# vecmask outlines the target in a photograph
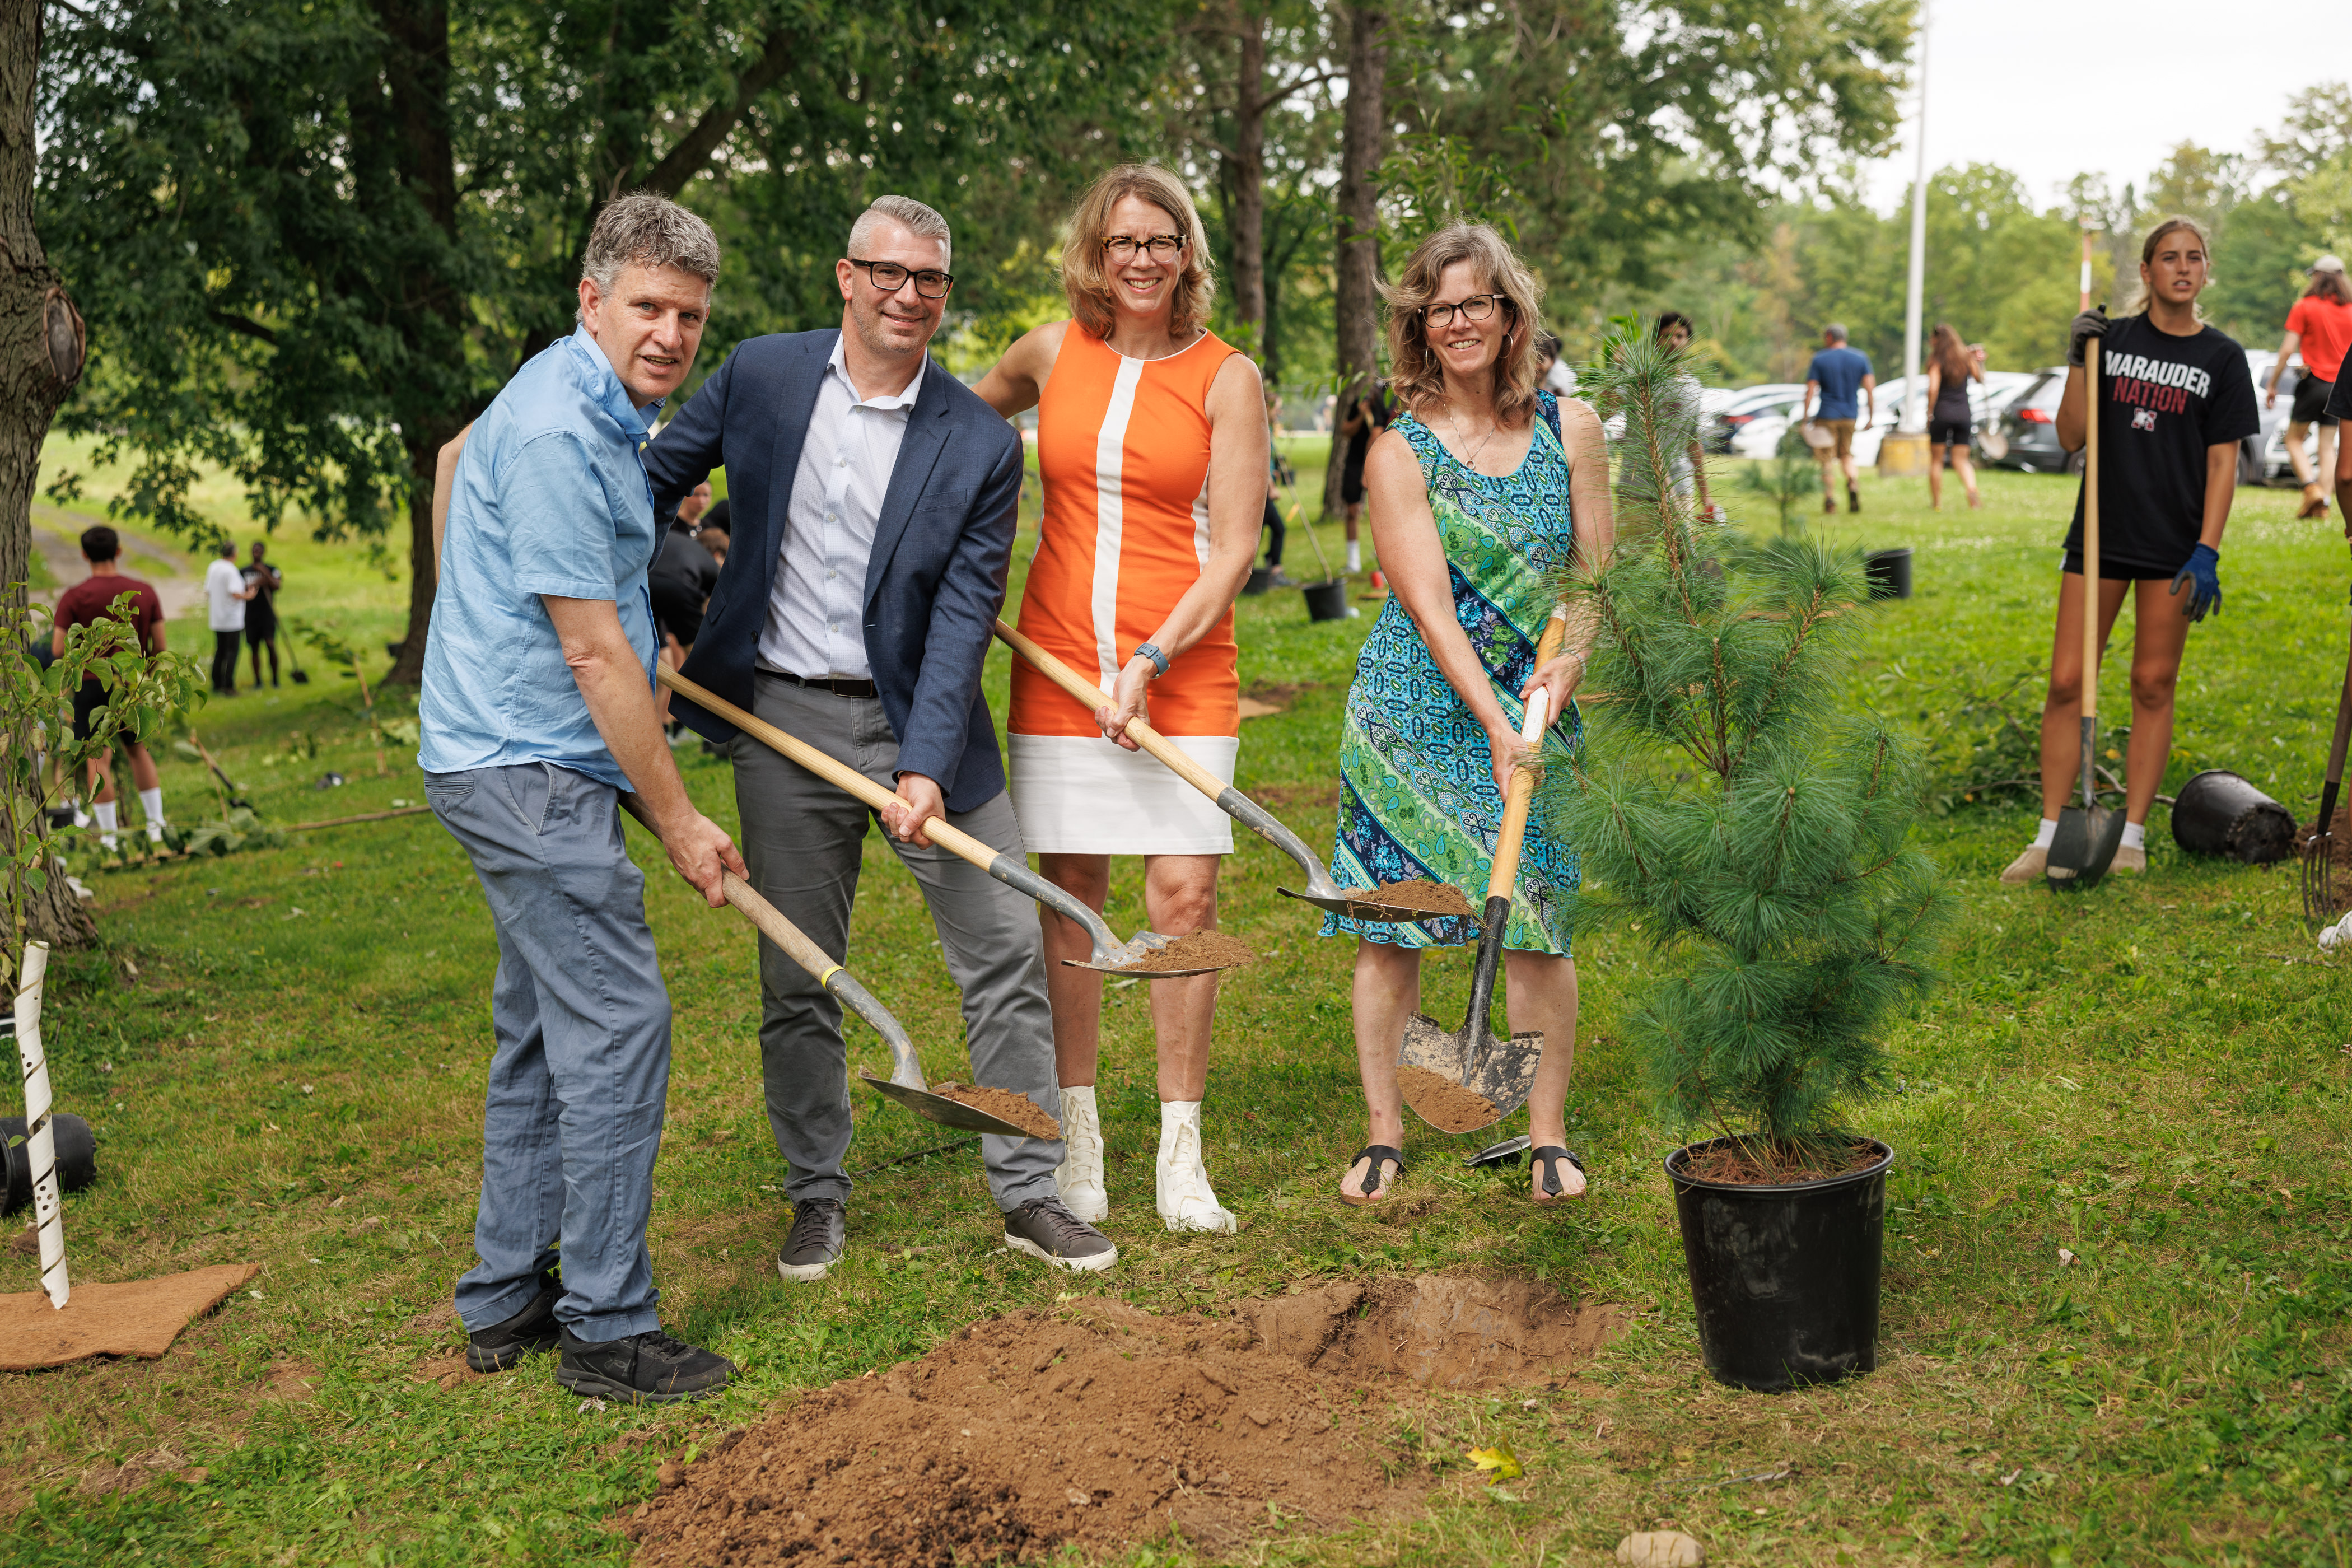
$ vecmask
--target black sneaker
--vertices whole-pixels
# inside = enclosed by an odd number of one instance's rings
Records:
[[[530,1354],[555,1349],[560,1331],[553,1309],[562,1289],[553,1269],[542,1273],[540,1292],[520,1310],[505,1321],[472,1333],[466,1353],[467,1364],[476,1373],[487,1373],[506,1370]]]
[[[838,1199],[810,1199],[796,1204],[793,1222],[776,1259],[779,1275],[787,1281],[812,1282],[822,1279],[845,1249],[845,1205]]]
[[[562,1354],[556,1379],[560,1385],[579,1395],[636,1403],[668,1403],[716,1394],[733,1379],[736,1368],[725,1357],[678,1340],[657,1329],[607,1342],[584,1342],[567,1326],[561,1331]]]
[[[1858,489],[1850,485],[1847,489],[1847,509],[1849,513],[1858,513],[1861,510]]]
[[[1058,1196],[1033,1199],[1005,1215],[1005,1244],[1009,1248],[1039,1258],[1053,1267],[1074,1271],[1102,1271],[1117,1264],[1118,1253],[1114,1244],[1100,1232],[1075,1216]]]

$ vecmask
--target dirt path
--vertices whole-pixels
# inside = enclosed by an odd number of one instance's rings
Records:
[[[82,512],[37,502],[33,507],[32,542],[51,574],[60,585],[71,585],[88,576],[88,568],[79,552],[79,539],[81,531],[104,522],[116,528],[122,540],[121,567],[126,573],[152,585],[163,601],[166,623],[186,621],[193,614],[201,620],[204,608],[203,568],[189,554],[150,535],[135,532],[98,514]]]

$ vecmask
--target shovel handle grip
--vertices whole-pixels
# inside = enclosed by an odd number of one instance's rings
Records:
[[[1092,710],[1112,706],[1112,699],[1102,689],[1001,619],[995,621],[995,635],[1067,694]],[[1129,721],[1125,732],[1143,749],[1213,801],[1218,798],[1228,786],[1139,717]]]
[[[1515,768],[1510,778],[1487,889],[1487,899],[1508,898],[1511,892],[1520,855],[1535,783],[1535,773],[1524,764]],[[1520,738],[1524,743],[1538,744],[1549,722],[1549,694],[1539,689],[1527,703]],[[1565,637],[1566,622],[1564,607],[1556,607],[1539,639],[1536,658],[1537,669],[1557,656]]]

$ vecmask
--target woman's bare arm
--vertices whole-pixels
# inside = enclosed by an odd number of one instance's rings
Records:
[[[1010,347],[993,368],[974,386],[974,392],[1006,419],[1038,405],[1070,323],[1066,321],[1045,324],[1025,333]]]

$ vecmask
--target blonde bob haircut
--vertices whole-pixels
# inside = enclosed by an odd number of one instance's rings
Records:
[[[1181,268],[1173,288],[1170,331],[1182,341],[1204,327],[1216,291],[1207,237],[1189,191],[1172,173],[1155,165],[1129,163],[1108,170],[1087,187],[1070,220],[1060,260],[1061,279],[1076,321],[1098,340],[1109,336],[1114,318],[1113,293],[1104,246],[1112,211],[1121,200],[1133,195],[1163,211],[1184,241]]]
[[[1539,311],[1542,286],[1500,235],[1490,226],[1455,224],[1432,234],[1414,249],[1395,281],[1378,284],[1388,308],[1387,334],[1391,363],[1391,384],[1403,404],[1417,415],[1444,402],[1444,374],[1437,357],[1428,346],[1421,312],[1436,296],[1445,269],[1458,262],[1470,261],[1486,290],[1504,296],[1507,336],[1496,365],[1496,413],[1503,424],[1517,427],[1534,416],[1538,381],[1536,343],[1541,332]]]

